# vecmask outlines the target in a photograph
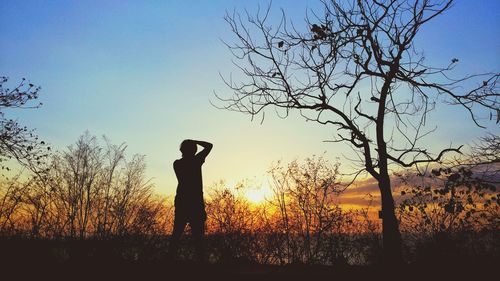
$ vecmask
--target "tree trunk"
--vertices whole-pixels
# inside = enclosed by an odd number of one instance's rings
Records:
[[[395,209],[394,202],[391,190],[391,186],[390,179],[388,174],[382,175],[381,173],[381,178],[379,182],[379,188],[381,193],[382,211],[382,225],[383,247],[383,261],[388,264],[401,263],[402,261],[402,254],[401,235],[399,229],[398,221],[395,214]]]
[[[382,225],[383,247],[383,262],[388,265],[392,265],[396,263],[402,263],[402,257],[401,236],[399,229],[398,221],[395,214],[395,208],[392,194],[391,185],[388,167],[388,159],[387,146],[384,135],[384,128],[387,98],[390,94],[391,86],[396,73],[399,68],[399,57],[397,57],[391,67],[391,69],[386,78],[383,86],[381,90],[376,122],[376,130],[379,172],[378,182],[381,195],[382,211]]]

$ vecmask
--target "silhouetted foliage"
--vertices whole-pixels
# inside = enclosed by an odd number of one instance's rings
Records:
[[[500,212],[498,166],[499,146],[494,144],[499,140],[494,134],[482,138],[471,147],[471,153],[466,154],[462,159],[452,161],[448,164],[435,167],[424,173],[407,172],[399,175],[399,179],[403,185],[400,189],[400,193],[398,213],[401,223],[401,227],[407,238],[406,244],[421,252],[413,255],[414,258],[428,258],[439,259],[451,256],[484,256],[495,257],[500,250],[498,235],[500,228]]]

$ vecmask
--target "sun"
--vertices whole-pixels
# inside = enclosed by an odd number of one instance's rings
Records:
[[[267,184],[263,184],[259,187],[256,187],[245,191],[245,196],[251,203],[258,204],[263,202],[267,199],[271,198],[273,194],[271,189]]]

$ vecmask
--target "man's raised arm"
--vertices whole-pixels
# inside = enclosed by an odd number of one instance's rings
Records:
[[[211,150],[213,146],[214,145],[208,142],[203,141],[193,140],[194,143],[203,147],[203,150],[196,155],[196,157],[199,157],[203,159],[203,160],[207,157]]]

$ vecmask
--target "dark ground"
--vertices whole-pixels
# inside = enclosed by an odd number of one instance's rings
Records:
[[[20,240],[14,239],[0,239],[0,280],[208,280],[273,280],[303,280],[307,281],[320,280],[478,280],[498,280],[500,265],[500,260],[475,257],[462,258],[446,257],[434,258],[428,262],[385,267],[373,265],[369,266],[356,266],[342,265],[332,266],[310,265],[263,265],[247,263],[215,264],[198,264],[188,261],[171,261],[161,256],[157,256],[153,259],[145,260],[124,259],[122,255],[117,257],[114,245],[107,242],[95,248],[89,248],[88,244],[65,242],[63,252],[60,242]],[[92,241],[92,245],[96,246],[96,241]],[[71,251],[66,251],[70,245]]]
[[[22,262],[14,264],[10,263],[1,270],[3,280],[208,280],[313,280],[461,280],[496,280],[498,276],[498,264],[486,266],[482,265],[432,266],[410,265],[400,266],[396,268],[379,268],[371,266],[349,266],[345,267],[313,266],[277,266],[255,265],[222,265],[218,264],[200,265],[187,262],[179,263],[150,263],[146,264],[134,263],[115,263],[111,261],[104,262],[70,263],[59,264],[40,261],[35,264]]]

